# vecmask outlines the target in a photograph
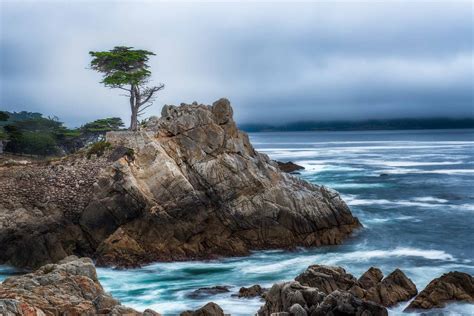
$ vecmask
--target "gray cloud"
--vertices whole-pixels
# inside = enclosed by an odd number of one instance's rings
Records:
[[[432,2],[422,1],[282,3],[186,3],[122,1],[87,2],[3,1],[0,5],[1,22],[0,55],[1,77],[0,106],[8,110],[28,110],[57,115],[70,125],[77,125],[96,118],[113,115],[128,118],[127,102],[118,91],[106,89],[99,84],[100,75],[87,68],[89,60],[88,51],[109,49],[116,45],[127,45],[154,51],[158,54],[151,61],[154,81],[166,83],[166,87],[147,114],[158,114],[163,104],[198,101],[207,104],[222,96],[229,97],[234,105],[237,120],[241,122],[279,122],[303,119],[355,119],[389,117],[453,116],[473,116],[473,34],[471,2]]]

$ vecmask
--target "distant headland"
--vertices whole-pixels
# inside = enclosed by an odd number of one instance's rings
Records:
[[[354,121],[345,120],[325,121],[298,121],[280,124],[240,124],[239,128],[247,132],[271,132],[294,131],[334,131],[379,130],[412,130],[435,129],[463,129],[474,128],[474,118],[399,118],[397,119],[374,119]]]

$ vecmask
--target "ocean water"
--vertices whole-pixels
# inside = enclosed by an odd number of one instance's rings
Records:
[[[195,309],[212,300],[223,307],[224,311],[233,315],[253,315],[263,303],[258,299],[240,299],[230,296],[242,286],[257,284],[268,287],[279,281],[292,280],[310,264],[340,265],[357,278],[371,266],[380,267],[385,275],[397,268],[402,269],[415,283],[420,291],[433,279],[447,272],[456,270],[474,274],[474,130],[433,130],[425,131],[316,132],[258,133],[249,135],[256,149],[267,154],[274,159],[298,163],[306,168],[299,176],[309,181],[337,189],[364,226],[342,245],[311,249],[259,251],[248,257],[234,258],[203,262],[158,263],[131,270],[98,269],[99,278],[106,290],[125,304],[140,310],[151,308],[167,315],[173,315],[187,309]],[[231,287],[231,292],[200,299],[189,298],[189,293],[197,288],[226,284]],[[445,309],[433,311],[426,315],[474,315],[474,305],[452,304]],[[391,315],[400,315],[408,303],[403,303],[389,310]],[[0,267],[0,274],[13,273],[8,267]]]

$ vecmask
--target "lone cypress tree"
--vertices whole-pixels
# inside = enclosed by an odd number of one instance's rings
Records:
[[[138,117],[144,110],[152,105],[156,93],[164,88],[163,83],[156,86],[146,86],[151,75],[148,64],[149,56],[154,56],[154,53],[146,50],[134,50],[133,47],[118,46],[109,51],[97,52],[88,52],[93,58],[90,64],[91,68],[103,74],[103,80],[101,81],[106,87],[122,89],[126,91],[130,101],[131,115],[130,130],[136,131],[138,127]]]

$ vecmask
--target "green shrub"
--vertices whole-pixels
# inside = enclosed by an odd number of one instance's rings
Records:
[[[104,141],[100,141],[91,145],[87,152],[87,158],[90,159],[92,155],[96,155],[98,157],[102,156],[105,152],[107,150],[111,148],[111,144],[108,142]]]

